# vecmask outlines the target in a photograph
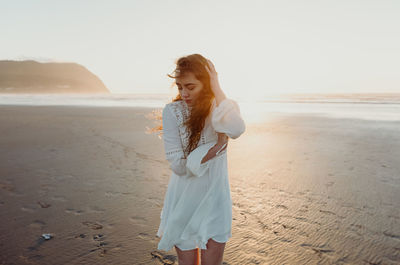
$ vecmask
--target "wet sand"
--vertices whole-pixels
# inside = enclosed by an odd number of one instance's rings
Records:
[[[153,122],[145,117],[152,109],[113,107],[0,106],[0,219],[0,264],[162,264],[161,259],[178,264],[174,249],[167,253],[157,251],[159,217],[170,174],[168,164],[164,157],[162,141],[155,135],[145,134],[146,126],[153,127]],[[272,115],[262,123],[247,124],[247,130],[240,138],[230,141],[228,147],[228,161],[233,209],[233,236],[225,247],[224,264],[400,264],[400,122],[374,121],[327,118],[303,115]],[[40,237],[44,233],[51,233],[54,237],[46,241]]]

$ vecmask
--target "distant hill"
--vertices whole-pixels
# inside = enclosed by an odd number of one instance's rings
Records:
[[[74,63],[42,63],[31,60],[22,61],[0,60],[0,93],[111,93],[99,78],[81,65]]]

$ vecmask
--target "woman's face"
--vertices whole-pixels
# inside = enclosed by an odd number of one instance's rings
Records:
[[[203,88],[203,84],[198,80],[192,72],[188,72],[182,76],[176,78],[176,82],[181,98],[186,102],[188,106],[193,106],[198,98],[201,96],[201,92]]]

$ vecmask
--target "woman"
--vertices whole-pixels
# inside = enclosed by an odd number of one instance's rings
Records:
[[[160,215],[161,220],[157,236],[162,237],[158,245],[158,249],[168,251],[174,246],[178,256],[179,264],[199,264],[199,246],[201,250],[201,264],[222,264],[224,245],[231,236],[232,204],[227,169],[227,161],[226,150],[229,137],[236,140],[245,130],[245,124],[241,116],[238,104],[233,100],[226,97],[219,84],[217,73],[212,62],[197,53],[178,59],[174,76],[167,75],[175,80],[179,93],[173,101],[165,105],[162,114],[162,126],[165,152],[172,171],[164,201],[164,205]]]

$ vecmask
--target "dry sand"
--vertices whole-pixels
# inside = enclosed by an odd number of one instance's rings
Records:
[[[145,134],[146,127],[154,124],[144,116],[152,110],[147,108],[89,107],[0,106],[0,264],[161,264],[158,254],[166,260],[173,260],[178,264],[174,249],[167,253],[156,251],[159,239],[155,236],[169,177],[171,172],[164,157],[162,141],[155,135]],[[259,124],[247,124],[247,130],[239,139],[229,141],[228,160],[233,210],[233,236],[225,246],[224,264],[400,264],[400,122],[391,122],[325,118],[302,115],[275,116]],[[51,233],[54,237],[49,240],[40,239],[43,233]]]

